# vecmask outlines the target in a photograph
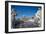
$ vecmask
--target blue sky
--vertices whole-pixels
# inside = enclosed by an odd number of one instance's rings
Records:
[[[18,16],[15,17],[18,18],[24,16],[29,17],[27,16],[31,17],[34,16],[38,9],[39,8],[41,7],[31,6],[25,6],[15,5],[11,5],[11,9],[15,9],[14,10],[17,14]]]

